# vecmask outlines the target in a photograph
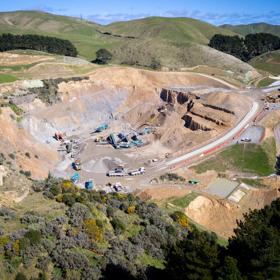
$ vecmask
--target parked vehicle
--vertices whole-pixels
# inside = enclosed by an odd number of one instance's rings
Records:
[[[141,175],[145,173],[145,168],[143,167],[138,168],[140,169],[134,170],[129,172],[129,175],[134,176]]]
[[[108,172],[107,175],[107,176],[112,177],[122,177],[126,175],[127,175],[123,168],[124,167],[119,167],[115,168],[115,169]]]
[[[247,143],[251,142],[251,138],[243,138],[242,137],[241,142],[246,142]]]

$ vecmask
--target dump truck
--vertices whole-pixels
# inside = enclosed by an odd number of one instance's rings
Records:
[[[145,168],[144,167],[140,167],[139,169],[131,171],[129,173],[130,176],[134,176],[141,175],[145,173]]]
[[[95,131],[97,133],[103,132],[104,130],[108,129],[108,124],[104,123],[100,125]]]

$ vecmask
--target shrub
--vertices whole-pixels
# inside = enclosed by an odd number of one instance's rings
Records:
[[[75,204],[76,201],[75,196],[75,195],[68,193],[70,194],[66,193],[68,194],[64,194],[62,200],[65,204],[71,207],[71,206]]]
[[[177,211],[172,214],[171,213],[171,218],[176,222],[180,224],[183,228],[187,228],[188,226],[188,220],[187,216],[183,213],[179,211]]]
[[[16,157],[15,154],[11,153],[8,155],[11,159],[15,160]]]
[[[26,275],[20,272],[18,273],[17,274],[15,278],[15,280],[27,280],[27,277],[25,276]]]
[[[112,54],[107,50],[105,49],[101,49],[96,52],[96,60],[92,62],[99,64],[108,64],[109,60],[110,62],[112,58]]]
[[[71,207],[69,208],[66,214],[67,214],[70,220],[70,225],[71,223],[74,227],[78,227],[82,225],[84,220],[89,219],[91,216],[90,209],[86,206],[80,203],[76,203]]]
[[[40,232],[36,230],[30,230],[25,234],[25,238],[29,239],[31,245],[36,245],[40,243],[41,239],[41,237],[42,237]]]
[[[114,229],[116,234],[120,234],[124,232],[125,230],[125,226],[121,220],[117,218],[113,218],[111,222],[112,225]]]
[[[102,230],[97,224],[96,220],[92,219],[86,219],[84,222],[84,227],[86,232],[90,239],[92,239],[94,241],[99,242],[103,240],[103,235]]]
[[[132,205],[128,207],[126,211],[128,213],[126,214],[131,214],[135,213],[135,211],[136,207],[133,205]]]
[[[26,152],[25,155],[26,157],[30,158],[31,157],[29,152]]]

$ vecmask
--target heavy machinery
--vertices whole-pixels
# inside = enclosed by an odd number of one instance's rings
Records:
[[[80,177],[79,173],[74,173],[72,177],[71,176],[71,180],[74,184],[78,183],[78,182],[80,178]]]
[[[56,132],[54,136],[54,138],[58,141],[63,141],[65,136],[66,136],[65,133],[60,132]]]
[[[80,171],[81,169],[81,161],[82,160],[78,159],[76,160],[72,163],[72,165],[73,169],[77,171]]]
[[[97,133],[103,132],[104,130],[108,129],[108,124],[104,123],[100,125],[95,131]]]
[[[85,188],[88,190],[92,190],[94,187],[93,181],[91,180],[87,181],[85,183]]]
[[[119,147],[118,143],[117,142],[114,134],[112,132],[109,136],[109,141],[112,145],[114,148],[118,149]]]

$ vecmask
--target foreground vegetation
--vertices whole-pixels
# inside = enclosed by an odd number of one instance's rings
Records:
[[[143,201],[139,198],[129,194],[107,194],[99,192],[78,189],[71,182],[54,179],[50,177],[43,182],[33,182],[33,208],[38,210],[38,204],[47,205],[54,210],[28,211],[22,212],[22,206],[11,209],[0,207],[0,263],[1,279],[140,279],[276,279],[279,275],[279,265],[280,247],[279,243],[280,199],[274,202],[263,210],[251,212],[245,216],[245,222],[238,222],[238,227],[235,231],[236,237],[230,238],[228,248],[219,245],[215,234],[200,231],[189,225],[187,217],[181,212],[176,211],[169,215],[152,203]],[[180,200],[177,205],[182,205]]]
[[[1,52],[18,49],[27,49],[52,53],[61,55],[70,56],[76,57],[78,53],[75,47],[70,41],[57,38],[53,37],[42,36],[36,35],[22,35],[2,34],[0,37],[0,50]]]
[[[233,170],[241,172],[250,173],[262,176],[266,176],[271,174],[275,172],[276,154],[276,147],[274,138],[268,138],[262,145],[252,144],[238,144],[231,146],[222,152],[217,156],[203,162],[194,167],[193,168],[199,173],[203,173],[209,170],[215,170],[218,172],[224,172],[228,170]]]

